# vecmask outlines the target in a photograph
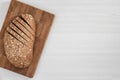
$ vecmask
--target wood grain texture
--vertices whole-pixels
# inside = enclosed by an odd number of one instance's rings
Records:
[[[43,49],[45,42],[51,27],[54,17],[54,15],[45,11],[38,9],[23,3],[15,0],[12,0],[10,6],[5,20],[2,28],[0,34],[0,65],[1,67],[12,71],[18,73],[29,77],[33,77],[38,64],[39,59]],[[4,54],[4,49],[3,45],[4,45],[3,41],[4,33],[6,28],[9,24],[11,20],[12,20],[17,16],[22,15],[20,14],[24,14],[25,13],[31,14],[34,17],[36,25],[36,31],[34,47],[33,52],[33,59],[31,64],[28,68],[20,69],[15,67],[10,63],[6,57],[5,52]]]

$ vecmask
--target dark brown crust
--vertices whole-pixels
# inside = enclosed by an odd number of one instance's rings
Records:
[[[21,22],[23,20],[20,20],[20,17],[18,17],[13,20],[12,21],[7,28],[4,35],[4,43],[5,53],[8,59],[11,63],[12,64],[16,67],[20,68],[24,68],[29,66],[32,60],[33,54],[33,47],[35,38],[34,34],[35,35],[35,24],[33,16],[31,19],[31,20],[24,19],[28,21],[25,21],[24,23],[28,22],[28,24],[32,26],[33,28],[34,26],[34,29],[29,30],[31,29],[27,26],[23,24],[23,22]],[[31,16],[30,14],[21,14],[25,17]],[[19,20],[20,22],[18,22]]]

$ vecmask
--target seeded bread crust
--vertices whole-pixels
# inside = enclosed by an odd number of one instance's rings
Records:
[[[5,53],[7,57],[7,58],[10,62],[12,64],[16,67],[20,68],[24,68],[29,66],[32,60],[33,56],[33,49],[35,37],[35,22],[33,17],[31,16],[33,15],[27,14],[22,14],[21,16],[17,17],[13,20],[12,21],[6,29],[4,36],[4,45]]]

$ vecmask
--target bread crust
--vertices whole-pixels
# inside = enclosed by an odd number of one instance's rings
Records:
[[[33,15],[27,14],[22,14],[21,16],[17,17],[13,20],[12,21],[6,29],[4,35],[4,45],[5,53],[7,57],[7,58],[10,62],[10,63],[16,67],[20,68],[24,68],[29,66],[32,60],[33,56],[33,49],[35,37],[35,22],[33,17],[31,16]],[[23,20],[24,17],[28,19],[25,19]],[[32,27],[31,29],[29,28]],[[22,16],[23,18],[21,18]]]

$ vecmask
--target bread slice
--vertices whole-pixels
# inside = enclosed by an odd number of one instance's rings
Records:
[[[35,22],[33,16],[29,14],[22,14],[22,15],[17,17],[11,21],[9,25],[6,29],[4,35],[4,45],[5,53],[7,57],[7,58],[10,62],[10,63],[16,67],[20,68],[24,68],[29,66],[32,60],[33,56],[33,49],[35,37]]]

